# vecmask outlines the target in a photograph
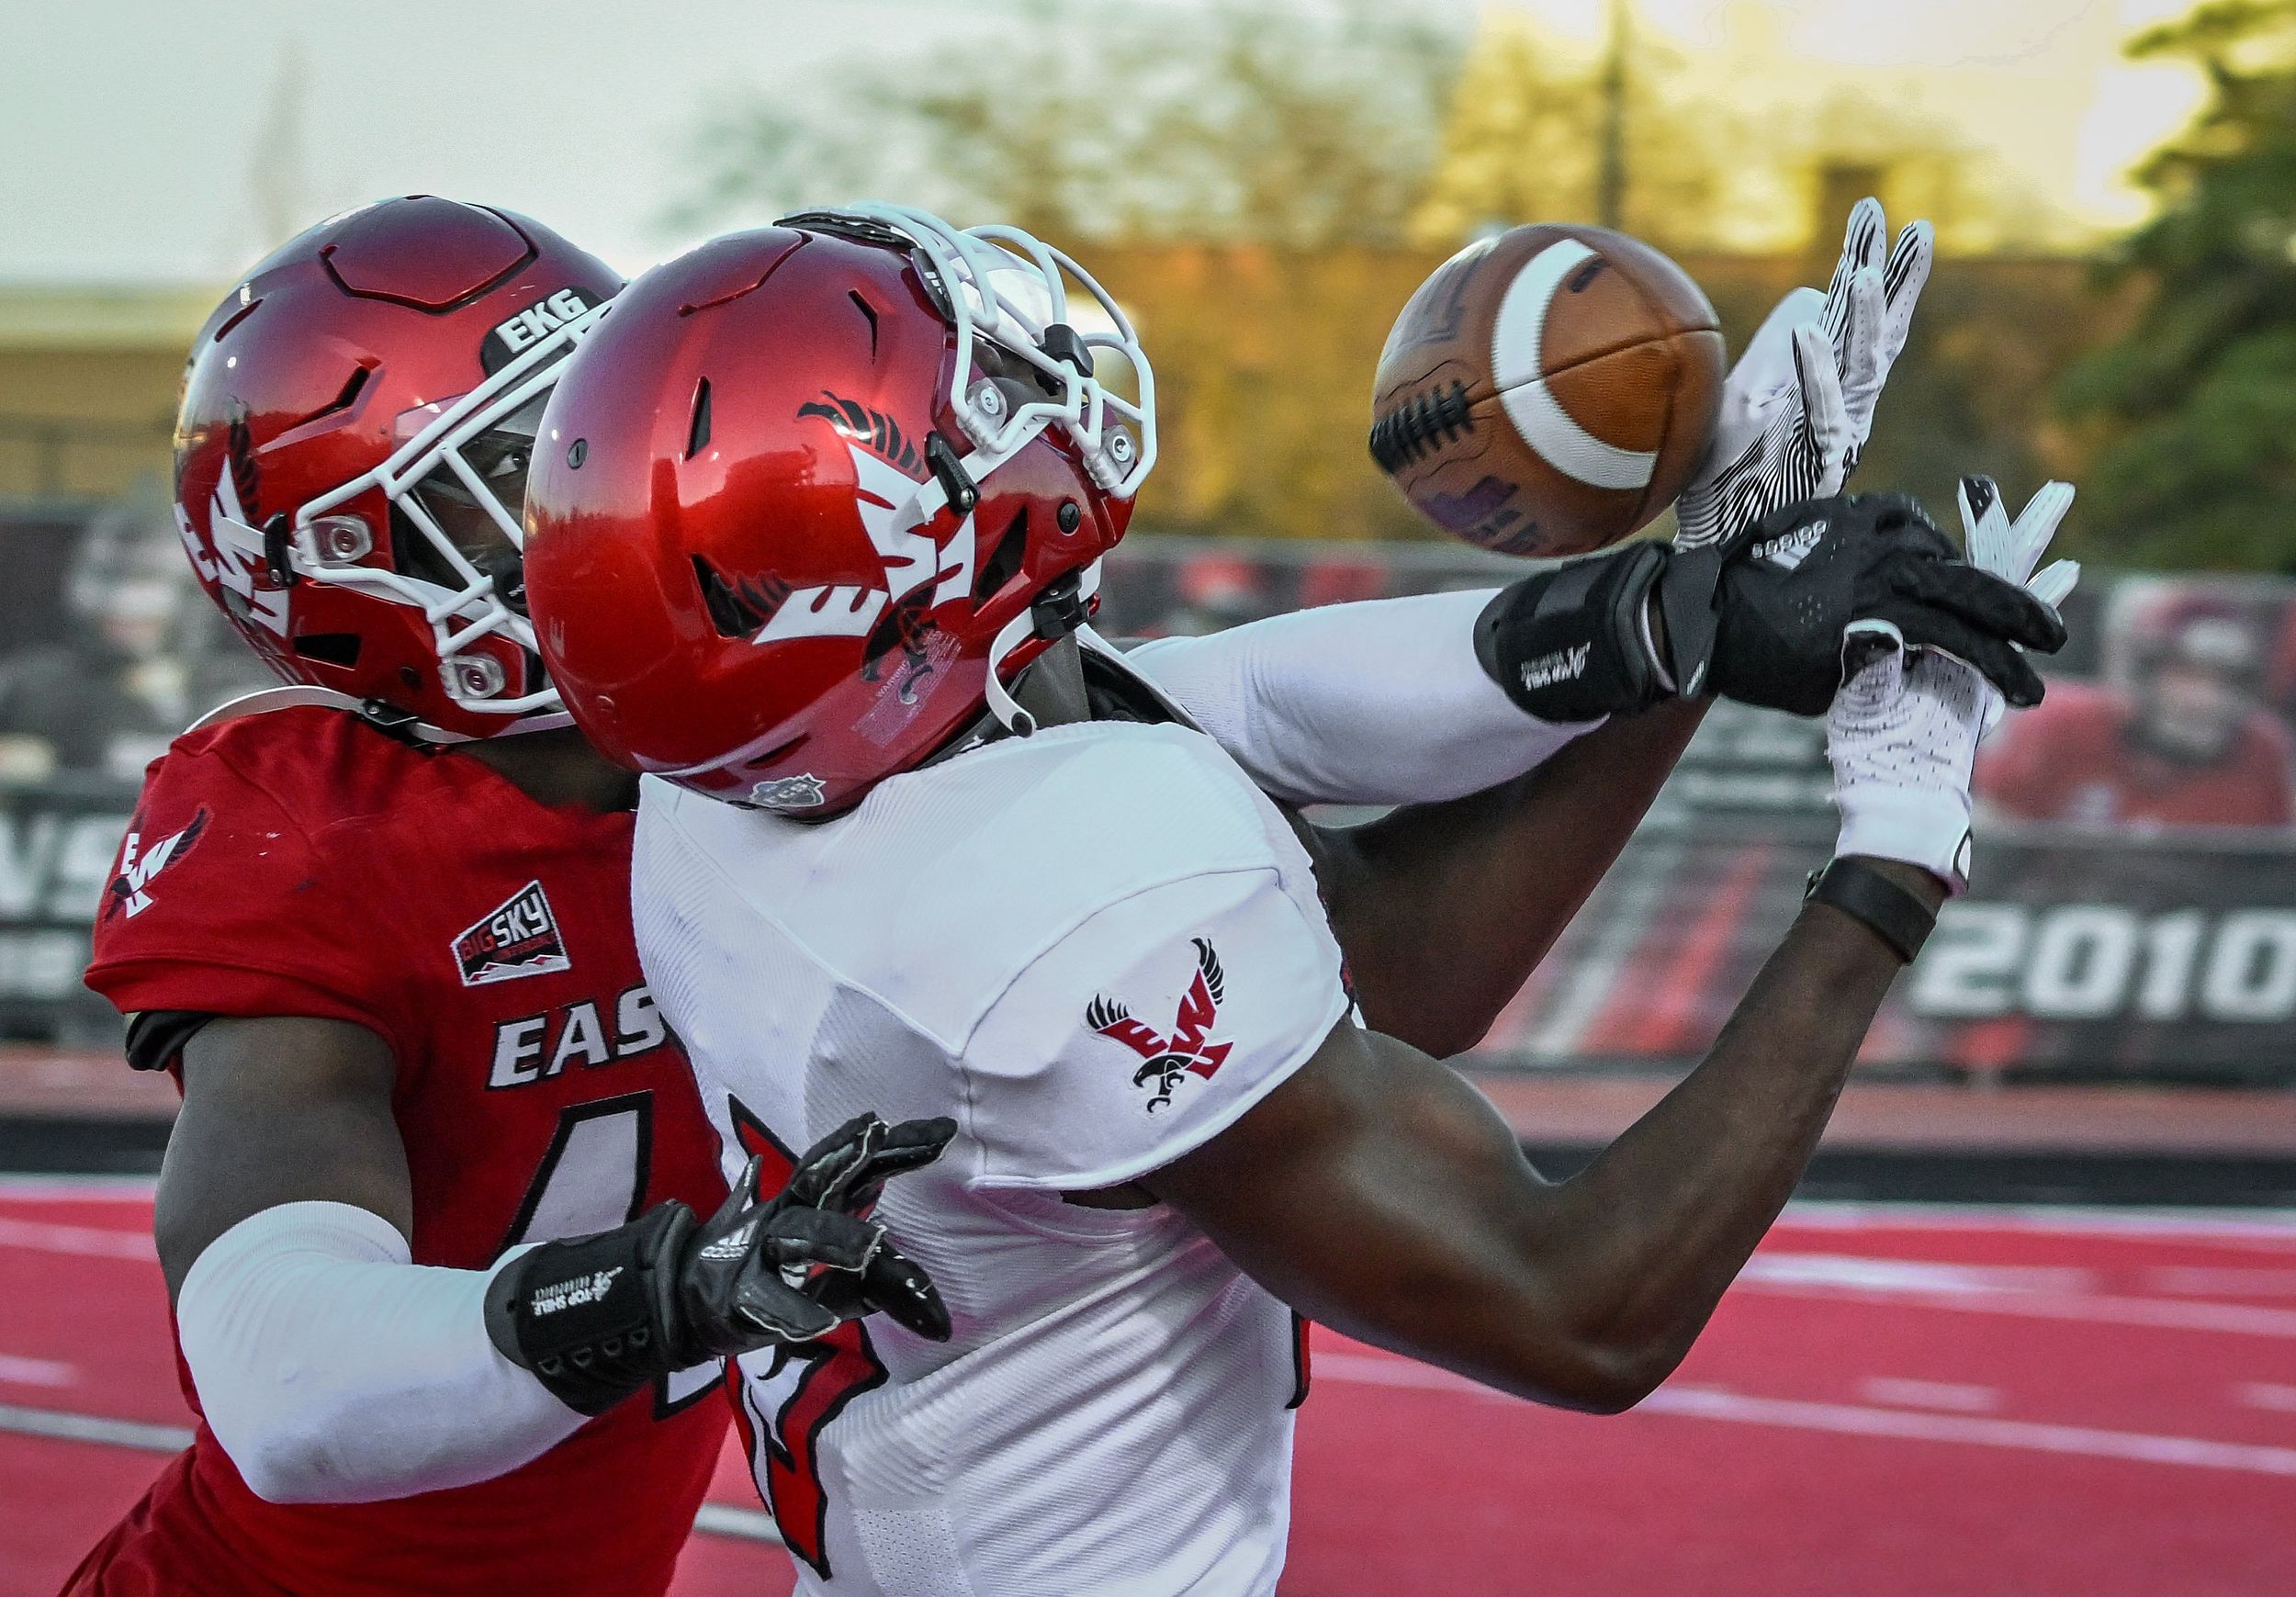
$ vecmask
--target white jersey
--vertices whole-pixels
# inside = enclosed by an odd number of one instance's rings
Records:
[[[1348,1011],[1340,962],[1305,852],[1282,815],[1208,737],[1180,725],[1088,721],[996,742],[884,783],[850,815],[804,826],[647,781],[637,824],[634,893],[638,945],[653,993],[688,1052],[727,1148],[799,1151],[856,1113],[954,1119],[957,1137],[936,1165],[890,1183],[877,1214],[947,1299],[955,1333],[934,1345],[880,1318],[843,1328],[827,1348],[744,1360],[737,1401],[760,1481],[800,1563],[800,1590],[910,1597],[1234,1597],[1275,1591],[1287,1540],[1292,1412],[1303,1386],[1297,1320],[1187,1221],[1163,1206],[1111,1210],[1064,1202],[1062,1193],[1118,1187],[1162,1166],[1224,1129],[1300,1065]]]

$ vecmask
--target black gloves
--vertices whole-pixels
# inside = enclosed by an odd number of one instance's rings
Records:
[[[498,1348],[579,1413],[601,1413],[663,1374],[757,1348],[818,1338],[845,1320],[879,1310],[918,1335],[943,1341],[951,1331],[947,1311],[929,1279],[865,1217],[887,1177],[932,1163],[955,1131],[946,1119],[888,1124],[866,1114],[839,1128],[808,1152],[779,1195],[761,1202],[757,1189],[762,1162],[753,1159],[723,1206],[704,1222],[682,1203],[670,1202],[612,1231],[542,1243],[496,1273],[485,1305],[489,1333]]]
[[[1908,646],[1938,649],[1974,666],[2020,708],[2041,701],[2042,682],[2016,645],[2050,653],[2064,644],[2065,630],[2054,611],[2018,585],[1968,565],[1911,498],[1864,494],[1811,500],[1783,508],[1724,544],[1684,552],[1648,542],[1536,573],[1502,590],[1479,619],[1475,643],[1482,666],[1522,708],[1543,720],[1570,722],[1647,708],[1672,693],[1709,693],[1807,716],[1824,714],[1843,679],[1843,646],[1853,622],[1896,629]]]
[[[1930,647],[1969,664],[1994,683],[2012,708],[2040,703],[2043,684],[2016,646],[2053,653],[2065,643],[2065,629],[2054,611],[2019,584],[1971,566],[1911,497],[1882,493],[1818,500],[1774,512],[1755,526],[1749,540],[1724,562],[1715,609],[1718,616],[1707,691],[1733,699],[1809,716],[1824,714],[1841,681],[1843,636],[1851,622],[1888,624],[1910,647]]]

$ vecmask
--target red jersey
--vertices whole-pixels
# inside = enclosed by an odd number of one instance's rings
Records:
[[[2001,812],[2020,818],[2125,827],[2287,826],[2296,821],[2296,789],[2290,782],[2290,737],[2268,713],[2257,709],[2245,718],[2226,754],[2205,766],[2178,762],[2140,746],[2130,738],[2131,708],[2123,697],[2103,687],[2055,680],[2042,705],[2009,717],[2001,733],[1980,752],[1974,791]]]
[[[609,1229],[670,1198],[708,1212],[725,1195],[716,1150],[684,1057],[644,986],[628,917],[633,815],[542,804],[477,759],[407,746],[346,712],[301,707],[250,715],[184,737],[152,769],[96,925],[88,983],[122,1010],[332,1018],[366,1027],[388,1041],[398,1064],[393,1103],[411,1179],[415,1264],[482,1269],[513,1243]],[[75,1575],[71,1592],[325,1593],[546,1591],[613,1597],[665,1591],[716,1459],[728,1416],[711,1371],[690,1375],[616,1406],[530,1464],[490,1481],[389,1502],[276,1506],[254,1496],[207,1427]]]

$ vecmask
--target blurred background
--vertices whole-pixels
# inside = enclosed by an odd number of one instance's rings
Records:
[[[1374,469],[1365,448],[1371,369],[1395,312],[1435,264],[1484,232],[1529,219],[1610,222],[1672,252],[1709,290],[1737,346],[1789,287],[1824,282],[1858,197],[1936,222],[1941,254],[1857,485],[1913,490],[1947,516],[1959,472],[1990,471],[2015,504],[2052,475],[2081,486],[2062,545],[2089,565],[2047,702],[1986,746],[1977,879],[1890,1000],[1802,1193],[1682,1375],[1629,1420],[1593,1422],[1503,1403],[1319,1333],[1316,1400],[1303,1411],[1290,1597],[1479,1591],[2280,1593],[2296,1586],[2296,0],[749,0],[338,3],[0,0],[0,1593],[47,1591],[181,1436],[147,1207],[174,1094],[120,1063],[118,1018],[79,985],[89,927],[146,764],[198,712],[265,679],[194,589],[169,510],[170,425],[186,343],[237,273],[314,219],[383,194],[434,192],[527,212],[632,273],[708,235],[819,202],[872,196],[1028,226],[1082,256],[1131,311],[1158,369],[1164,454],[1108,585],[1111,635],[1204,632],[1293,607],[1504,581],[1510,565],[1434,535]],[[1786,923],[1834,832],[1818,728],[1721,704],[1618,866],[1471,1062],[1544,1170],[1577,1168],[1698,1057]],[[732,1469],[701,1523],[681,1592],[787,1591],[771,1526]]]
[[[1789,286],[1825,279],[1849,205],[1865,192],[1937,223],[1942,256],[1859,480],[1919,492],[1942,512],[1958,471],[1990,470],[2016,500],[2052,474],[2082,486],[2065,541],[2091,566],[2055,693],[1987,751],[1986,867],[1874,1038],[1873,1074],[1968,1082],[2296,1086],[2296,0],[867,0],[824,9],[703,1],[642,26],[590,0],[486,9],[420,0],[377,11],[254,0],[231,9],[118,2],[62,13],[10,5],[0,97],[17,159],[0,164],[0,1034],[107,1051],[115,1022],[77,984],[88,918],[142,765],[197,712],[261,679],[192,587],[168,511],[169,426],[186,342],[234,273],[314,218],[381,192],[436,190],[530,211],[633,271],[702,237],[809,202],[872,193],[1026,225],[1082,253],[1133,312],[1159,368],[1165,451],[1111,584],[1111,624],[1133,634],[1214,628],[1282,608],[1502,579],[1504,567],[1435,536],[1376,473],[1364,446],[1369,372],[1394,311],[1435,263],[1481,232],[1532,219],[1619,224],[1674,252],[1706,287],[1739,340]],[[1625,864],[1485,1048],[1490,1063],[1550,1071],[1660,1071],[1701,1050],[1793,905],[1801,873],[1831,835],[1814,728],[1722,707]]]

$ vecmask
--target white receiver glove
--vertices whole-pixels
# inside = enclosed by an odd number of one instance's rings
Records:
[[[1934,238],[1929,222],[1919,220],[1903,231],[1891,248],[1884,208],[1870,197],[1853,208],[1829,290],[1796,289],[1776,306],[1728,377],[1707,453],[1677,503],[1677,548],[1693,549],[1730,538],[1784,504],[1840,492],[1870,435],[1878,398],[1909,333],[1911,319],[1930,269]]]
[[[1970,859],[1971,777],[1978,741],[2003,713],[2001,695],[1973,668],[1940,652],[1907,649],[1896,629],[1884,622],[1861,628],[1881,651],[1842,687],[1827,716],[1828,747],[1842,824],[1835,853],[1896,860],[1929,870],[1956,896],[1966,889]],[[2036,597],[2055,607],[2072,591],[2080,571],[2076,561],[2059,560],[2035,577],[2032,570],[2075,499],[2071,485],[2053,481],[2037,493],[2013,524],[1990,478],[1968,477],[1962,481],[1959,501],[1971,564],[2026,586]]]

